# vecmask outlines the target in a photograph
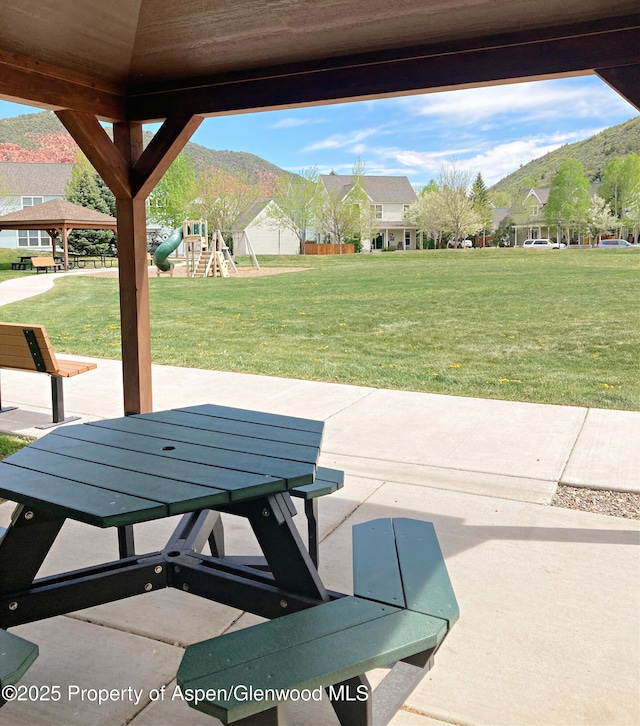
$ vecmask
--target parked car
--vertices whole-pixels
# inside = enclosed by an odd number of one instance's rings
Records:
[[[547,238],[541,238],[539,239],[533,239],[525,240],[523,244],[523,248],[554,249],[562,249],[566,248],[566,244],[561,242],[553,241]]]
[[[595,246],[601,248],[626,247],[630,247],[634,246],[626,240],[620,239],[601,239]]]

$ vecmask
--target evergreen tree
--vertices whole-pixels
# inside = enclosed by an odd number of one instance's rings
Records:
[[[478,172],[471,189],[471,197],[474,210],[481,224],[480,231],[482,235],[482,247],[485,243],[486,233],[493,229],[493,209],[485,183],[480,172]]]
[[[73,168],[71,178],[65,190],[65,200],[113,216],[115,215],[115,199],[113,195],[86,158],[79,153]],[[104,254],[115,251],[115,234],[109,230],[75,230],[70,233],[68,241],[70,251],[85,255]]]

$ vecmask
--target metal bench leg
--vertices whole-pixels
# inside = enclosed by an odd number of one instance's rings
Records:
[[[65,418],[64,413],[63,378],[55,375],[51,375],[52,407],[52,411],[53,419],[51,424],[42,424],[35,427],[41,429],[50,428],[59,424],[79,420],[79,416],[69,417]]]
[[[308,551],[314,564],[318,569],[319,559],[318,536],[318,500],[315,498],[306,500],[304,504],[308,530]]]
[[[134,532],[133,525],[122,525],[117,527],[119,555],[120,559],[130,557],[135,555],[135,551]]]

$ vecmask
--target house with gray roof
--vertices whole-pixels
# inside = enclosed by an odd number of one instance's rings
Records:
[[[363,240],[363,250],[370,251],[391,248],[401,250],[416,249],[417,228],[405,220],[405,214],[411,204],[418,200],[415,191],[406,176],[364,176],[364,191],[369,199],[373,216],[378,228],[377,235],[371,240]],[[349,196],[356,178],[350,175],[320,175],[321,182],[328,193],[339,193],[343,199]],[[317,233],[318,242],[324,241],[322,232]]]
[[[6,214],[57,199],[63,199],[66,187],[70,179],[73,163],[0,162],[0,214]],[[51,238],[45,230],[2,230],[0,234],[0,247],[26,249],[33,251],[40,249],[51,249]]]

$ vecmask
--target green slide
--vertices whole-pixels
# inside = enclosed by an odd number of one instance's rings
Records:
[[[158,246],[153,256],[153,262],[161,272],[169,272],[174,264],[168,261],[168,256],[178,248],[183,239],[183,228],[181,226],[173,230],[169,237]]]

